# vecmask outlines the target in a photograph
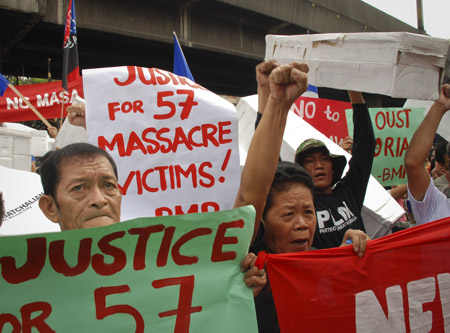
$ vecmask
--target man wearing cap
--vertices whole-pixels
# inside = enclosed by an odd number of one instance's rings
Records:
[[[295,161],[306,169],[314,181],[315,191],[314,203],[317,217],[317,225],[312,246],[320,249],[340,246],[346,229],[355,229],[366,231],[361,215],[365,194],[371,171],[375,147],[375,138],[368,110],[361,93],[349,91],[350,100],[353,105],[353,118],[354,128],[352,157],[349,162],[349,170],[343,178],[342,174],[347,162],[344,156],[331,154],[323,141],[312,139],[308,139],[301,143],[296,152]]]

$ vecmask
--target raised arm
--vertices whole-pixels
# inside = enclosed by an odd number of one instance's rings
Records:
[[[255,69],[256,74],[258,99],[258,113],[263,114],[267,103],[267,101],[270,95],[270,75],[273,69],[279,66],[275,60],[268,60],[270,61],[265,61],[257,65]]]
[[[235,207],[239,207],[245,205],[253,205],[256,210],[255,230],[252,242],[258,231],[266,200],[274,175],[277,165],[288,112],[292,104],[307,88],[307,76],[308,68],[307,64],[293,63],[292,64],[284,65],[274,68],[270,75],[270,92],[262,119],[252,139],[249,149],[246,162],[242,174],[240,187],[235,202]]]
[[[431,149],[436,131],[443,116],[450,108],[450,84],[442,86],[439,99],[434,103],[414,134],[411,140],[405,156],[405,163],[409,190],[415,200],[420,201],[424,199],[425,194],[430,182],[430,176],[424,165],[426,159]]]
[[[75,104],[70,106],[67,108],[68,116],[69,123],[75,126],[80,126],[86,129],[85,103],[84,105],[84,103]]]
[[[361,92],[355,91],[350,91],[349,89],[348,93],[350,100],[351,104],[364,104],[365,102],[364,98],[363,97]]]
[[[367,106],[361,92],[353,91],[347,91],[353,108],[353,134],[352,157],[349,162],[349,169],[345,176],[341,180],[348,184],[354,192],[354,196],[358,203],[358,206],[362,207],[372,167],[373,159],[375,148],[375,138],[372,124]]]

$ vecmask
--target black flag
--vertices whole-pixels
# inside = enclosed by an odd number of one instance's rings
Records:
[[[66,19],[64,39],[63,48],[63,58],[62,81],[62,86],[64,90],[68,91],[68,82],[75,80],[80,77],[79,71],[78,52],[77,47],[76,24],[75,8],[74,4],[74,0],[71,0],[68,9]]]

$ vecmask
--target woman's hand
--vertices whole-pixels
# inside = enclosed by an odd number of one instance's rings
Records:
[[[266,273],[264,269],[258,269],[255,265],[256,260],[257,256],[252,253],[248,253],[246,257],[242,260],[241,265],[241,271],[245,273],[244,277],[244,281],[247,287],[252,288],[254,298],[257,297],[266,284],[267,282]]]
[[[360,230],[348,229],[345,233],[342,241],[341,246],[345,246],[349,244],[347,244],[347,240],[351,240],[351,243],[353,247],[353,251],[359,256],[357,257],[363,257],[366,249],[367,241],[371,239],[370,238],[366,233]]]

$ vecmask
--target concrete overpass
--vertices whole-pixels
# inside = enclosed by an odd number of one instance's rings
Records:
[[[191,70],[197,82],[217,93],[238,96],[243,96],[255,93],[254,66],[263,59],[265,50],[265,34],[289,34],[353,32],[400,31],[420,33],[418,30],[382,12],[359,0],[147,0],[76,0],[79,60],[81,69],[125,65],[135,65],[172,70],[173,56],[173,30],[177,33]],[[69,0],[0,0],[0,70],[3,74],[47,77],[47,59],[52,58],[52,78],[61,78],[62,48],[65,16]],[[342,98],[342,92],[320,89],[321,96],[328,98]],[[383,97],[389,103],[394,103]]]

